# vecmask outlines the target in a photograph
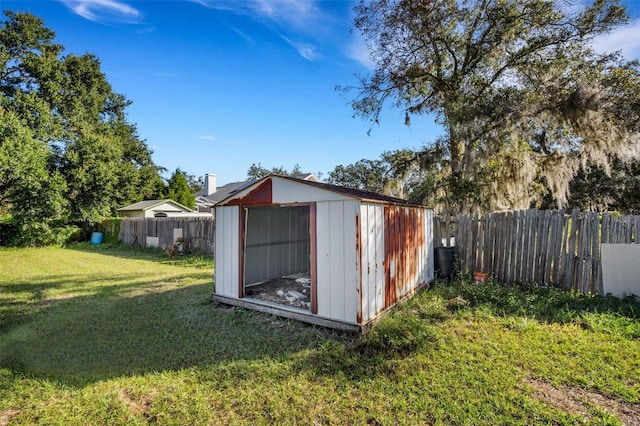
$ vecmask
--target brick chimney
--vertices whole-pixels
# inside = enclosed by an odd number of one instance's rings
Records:
[[[204,177],[204,186],[205,196],[208,196],[216,192],[216,174],[212,173],[207,173]]]

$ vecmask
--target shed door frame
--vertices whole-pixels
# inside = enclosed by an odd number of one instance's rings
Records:
[[[262,207],[270,207],[274,208],[283,207],[299,207],[308,206],[309,210],[309,258],[311,289],[311,314],[317,314],[318,310],[317,283],[317,206],[315,202],[309,203],[292,203],[280,204],[258,205],[241,205],[239,209],[239,260],[238,265],[239,267],[238,298],[245,298],[245,261],[246,251],[248,214],[249,208]]]

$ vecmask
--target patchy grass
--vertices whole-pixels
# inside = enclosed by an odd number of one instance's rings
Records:
[[[548,424],[637,424],[640,420],[640,305],[632,300],[604,299],[532,287],[503,287],[495,284],[475,285],[463,279],[448,285],[439,284],[398,307],[362,338],[257,313],[210,303],[212,265],[210,259],[182,257],[168,260],[162,252],[84,245],[69,249],[0,249],[0,425],[13,424]]]

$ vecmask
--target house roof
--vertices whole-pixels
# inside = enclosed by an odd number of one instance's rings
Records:
[[[212,204],[215,204],[231,195],[232,195],[256,182],[256,180],[252,180],[250,181],[234,182],[226,184],[220,187],[218,187],[214,193],[209,195],[210,196],[200,197]]]
[[[274,177],[292,181],[340,194],[346,196],[364,201],[391,204],[411,206],[422,206],[421,204],[412,202],[402,199],[373,192],[350,188],[340,186],[321,182],[313,180],[301,179],[289,176],[274,175],[270,175],[259,180],[249,182],[244,186],[238,189],[217,201],[216,204],[220,204],[225,201],[233,197],[234,194],[253,185],[257,185],[265,181]]]
[[[179,208],[187,212],[191,212],[191,209],[181,204],[170,199],[164,199],[160,200],[148,200],[135,203],[129,205],[121,208],[117,209],[117,211],[135,211],[140,210],[144,211],[152,209],[161,205],[167,203],[174,205]]]

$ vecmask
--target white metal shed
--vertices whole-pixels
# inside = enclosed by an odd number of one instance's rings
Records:
[[[397,302],[411,295],[422,286],[433,280],[433,211],[427,207],[411,204],[404,200],[328,184],[272,175],[258,181],[216,204],[215,263],[213,299],[222,303],[245,307],[334,328],[359,330]]]

